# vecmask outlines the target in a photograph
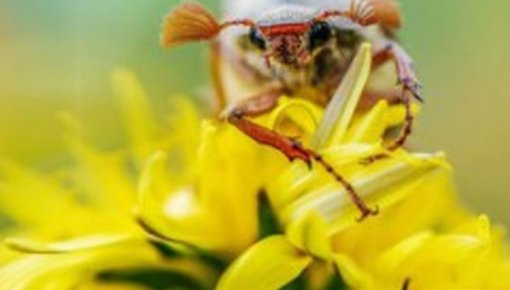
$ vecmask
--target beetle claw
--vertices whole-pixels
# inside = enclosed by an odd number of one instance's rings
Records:
[[[379,214],[380,210],[379,206],[377,204],[374,209],[366,208],[362,210],[361,215],[361,216],[356,219],[358,223],[363,221],[370,216],[375,216]]]

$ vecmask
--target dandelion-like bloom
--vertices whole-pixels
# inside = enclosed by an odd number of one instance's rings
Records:
[[[150,110],[145,94],[132,74],[124,70],[116,71],[114,79],[130,144],[124,148],[106,152],[93,149],[87,142],[77,121],[65,114],[62,118],[68,129],[67,139],[76,161],[50,172],[36,173],[3,160],[0,164],[0,210],[1,214],[0,235],[6,239],[0,251],[0,289],[217,289],[221,290],[334,289],[510,289],[510,263],[504,248],[502,228],[491,226],[487,216],[474,216],[459,205],[451,175],[451,169],[443,154],[412,153],[405,150],[385,152],[382,145],[386,131],[401,124],[405,117],[403,108],[382,102],[367,111],[355,110],[370,70],[370,48],[363,45],[342,83],[341,94],[324,110],[306,101],[283,97],[276,110],[255,120],[260,124],[291,136],[299,135],[304,144],[315,149],[352,183],[368,204],[379,208],[379,214],[362,222],[355,221],[358,214],[346,191],[319,165],[310,169],[302,162],[290,163],[275,151],[260,146],[221,120],[201,119],[196,107],[184,98],[173,99],[173,113],[163,122],[157,122]],[[388,153],[389,157],[372,164],[360,162],[377,153]]]

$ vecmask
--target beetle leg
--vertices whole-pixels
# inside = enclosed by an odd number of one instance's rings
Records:
[[[419,92],[421,85],[419,82],[414,69],[412,59],[398,43],[392,41],[381,50],[375,53],[373,57],[373,66],[372,64],[373,70],[390,61],[394,61],[396,65],[398,78],[398,84],[402,84],[403,88],[407,91],[411,92],[415,98],[421,102],[423,102],[423,98],[421,96]]]
[[[407,140],[412,133],[413,125],[415,119],[412,110],[412,103],[410,95],[408,90],[404,87],[402,90],[402,97],[401,101],[405,108],[405,119],[403,128],[402,128],[400,136],[387,146],[388,151],[394,151],[402,147],[406,144]]]
[[[393,89],[368,89],[364,91],[361,99],[358,105],[357,110],[366,111],[374,107],[379,101],[384,100],[388,102],[388,103],[392,105],[401,103],[402,93],[401,89],[397,88]]]
[[[281,94],[281,90],[274,90],[248,99],[241,103],[231,108],[227,109],[226,116],[227,120],[241,131],[257,142],[261,144],[275,148],[281,152],[292,161],[296,159],[302,160],[309,166],[311,166],[311,157],[295,139],[285,137],[272,130],[266,128],[251,121],[248,117],[257,117],[272,110],[277,105],[277,101]]]
[[[312,164],[312,159],[318,163],[345,188],[351,199],[362,214],[358,219],[360,221],[371,215],[377,215],[378,209],[373,210],[368,207],[357,193],[352,185],[329,164],[322,156],[310,149],[304,147],[301,143],[294,139],[286,137],[274,131],[259,125],[249,120],[247,117],[255,117],[269,111],[276,106],[281,91],[274,91],[250,99],[231,109],[227,113],[227,120],[241,131],[260,144],[272,147],[283,153],[291,162],[296,159],[304,161],[310,168]]]
[[[384,50],[382,53],[388,55],[388,60],[393,60],[396,64],[399,82],[402,86],[402,90],[401,101],[405,107],[406,111],[405,122],[401,135],[389,145],[387,146],[387,150],[394,151],[404,146],[412,131],[414,120],[414,116],[412,112],[412,100],[410,94],[412,94],[418,101],[424,101],[419,92],[421,85],[418,81],[413,67],[412,60],[399,44],[395,42],[391,42]]]
[[[405,106],[405,116],[404,125],[399,136],[389,144],[385,146],[386,150],[390,151],[394,151],[404,146],[409,136],[411,135],[414,121],[414,116],[412,113],[412,103],[410,100],[410,94],[404,89],[402,89],[402,93],[399,94],[400,98],[400,102]],[[387,153],[380,153],[363,159],[360,163],[365,165],[369,165],[375,162],[389,157]],[[389,94],[390,97],[395,94]]]
[[[414,121],[414,116],[412,112],[412,104],[411,93],[418,101],[424,101],[419,93],[421,85],[418,81],[414,70],[411,58],[408,55],[396,42],[391,42],[384,49],[374,54],[373,61],[373,69],[375,69],[389,61],[394,61],[397,67],[398,83],[402,85],[402,91],[400,95],[399,101],[404,105],[406,114],[405,117],[405,122],[400,135],[388,145],[386,147],[387,150],[394,151],[404,146],[412,132]],[[362,161],[365,164],[370,164],[378,160],[386,158],[387,154],[382,154],[374,155]]]

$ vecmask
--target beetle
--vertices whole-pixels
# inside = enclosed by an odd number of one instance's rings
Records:
[[[225,0],[226,14],[234,18],[220,23],[205,7],[195,3],[184,3],[171,10],[164,20],[161,41],[166,48],[188,43],[207,40],[211,41],[212,60],[211,65],[213,79],[216,89],[218,106],[225,111],[226,120],[260,144],[272,147],[282,152],[291,160],[302,160],[310,166],[312,161],[319,163],[339,182],[344,186],[361,213],[360,220],[378,212],[366,205],[349,182],[338,173],[322,156],[293,139],[256,124],[250,120],[273,109],[282,93],[301,97],[325,107],[340,83],[359,46],[364,42],[371,42],[373,50],[372,74],[388,75],[381,70],[384,64],[393,61],[396,67],[396,76],[401,89],[396,89],[393,84],[386,89],[374,89],[369,86],[364,92],[363,103],[367,106],[382,98],[394,102],[401,102],[406,108],[406,119],[401,135],[387,146],[388,151],[395,150],[403,146],[411,133],[414,118],[411,110],[412,96],[422,101],[419,91],[420,86],[413,68],[412,60],[396,40],[395,32],[401,25],[401,15],[397,4],[391,0],[262,0],[256,1]],[[236,89],[230,80],[229,73],[243,80],[242,90]],[[371,162],[385,156],[379,155],[372,158]]]

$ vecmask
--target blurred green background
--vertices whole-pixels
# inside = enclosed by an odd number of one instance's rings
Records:
[[[44,0],[1,0],[0,5],[0,155],[25,164],[39,164],[64,154],[64,145],[60,137],[62,129],[56,116],[58,112],[69,111],[79,116],[85,123],[97,143],[104,147],[116,146],[123,141],[119,118],[109,80],[112,69],[123,66],[133,69],[143,82],[156,108],[164,108],[172,94],[181,93],[195,95],[207,81],[206,55],[202,45],[193,45],[169,51],[162,50],[158,43],[160,19],[177,0]],[[415,59],[427,99],[413,142],[418,147],[426,151],[445,150],[455,167],[457,180],[464,199],[476,211],[489,213],[495,220],[510,224],[510,172],[510,155],[507,151],[510,144],[510,75],[510,28],[508,24],[510,13],[510,2],[503,0],[477,1],[453,0],[401,0],[405,18],[405,27],[400,34],[405,46]],[[201,1],[217,11],[218,1]]]

